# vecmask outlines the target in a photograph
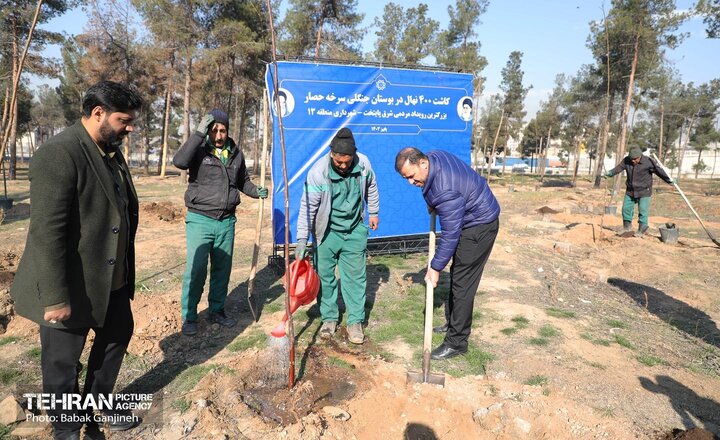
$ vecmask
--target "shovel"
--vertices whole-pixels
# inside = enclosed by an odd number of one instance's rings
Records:
[[[255,322],[259,320],[257,301],[257,297],[254,293],[255,279],[257,269],[260,245],[265,199],[259,199],[258,216],[256,226],[256,234],[253,249],[251,269],[247,285],[248,293],[247,299],[249,308]],[[263,121],[264,125],[263,132],[263,139],[262,150],[260,158],[260,186],[265,186],[266,165],[266,159],[268,139],[268,124],[267,97],[265,97],[263,103]]]
[[[432,335],[434,296],[434,288],[430,283],[426,283],[426,296],[425,313],[424,332],[423,353],[422,372],[407,372],[407,383],[429,383],[439,385],[444,387],[446,377],[442,374],[435,374],[430,372],[430,363]],[[428,269],[429,267],[435,252],[435,243],[436,239],[435,232],[436,215],[434,211],[430,215],[429,249],[428,262]]]
[[[706,227],[702,220],[692,206],[682,190],[673,179],[673,184],[675,188],[679,193],[704,230],[713,243],[719,247],[720,247],[720,241],[714,237],[711,233]],[[653,157],[663,169],[669,177],[670,174],[667,168],[666,168],[655,154],[652,154]]]

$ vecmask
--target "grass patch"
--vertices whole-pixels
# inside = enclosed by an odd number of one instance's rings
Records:
[[[511,319],[514,325],[514,327],[505,328],[500,331],[506,335],[511,335],[517,332],[522,329],[526,328],[529,324],[529,320],[523,316],[519,315]]]
[[[9,385],[15,382],[18,378],[22,376],[22,372],[12,368],[8,368],[2,367],[0,370],[0,383],[4,385]]]
[[[459,378],[470,375],[481,375],[486,373],[486,366],[493,358],[492,354],[481,350],[471,342],[468,347],[468,351],[465,354],[440,363],[432,364],[440,371],[444,372],[452,377]],[[422,354],[419,349],[413,359],[415,364],[419,367],[422,362]],[[440,336],[440,340],[444,339]]]
[[[607,325],[613,328],[628,329],[629,327],[625,322],[618,320],[617,320],[612,319],[607,321]]]
[[[576,313],[572,311],[552,307],[546,309],[546,313],[550,316],[558,318],[562,318],[567,319],[574,318],[576,317]]]
[[[25,355],[30,359],[34,361],[38,361],[39,363],[41,356],[41,351],[42,353],[41,347],[37,346],[39,347],[34,347],[26,351]]]
[[[534,375],[527,379],[524,383],[525,385],[536,386],[542,386],[547,385],[548,381],[547,377],[543,375]]]
[[[529,340],[529,344],[537,346],[546,346],[548,345],[550,341],[546,338],[532,338]]]
[[[515,327],[520,329],[525,328],[529,325],[529,320],[523,316],[519,315],[512,318],[511,321],[514,323]]]
[[[590,333],[584,332],[579,335],[582,339],[584,339],[589,341],[593,341],[594,338]]]
[[[644,355],[642,356],[638,356],[637,359],[639,362],[647,366],[652,367],[658,365],[666,365],[665,361],[659,358],[652,356],[648,355]]]
[[[635,349],[634,345],[625,337],[621,335],[615,335],[615,341],[617,344],[622,346],[631,350]]]
[[[10,438],[11,428],[1,423],[0,424],[0,440],[9,440]]]
[[[422,301],[418,301],[417,296],[421,293],[412,288],[408,290],[409,294],[394,302],[386,302],[381,311],[376,307],[373,312],[377,317],[378,326],[373,330],[368,332],[369,336],[378,343],[386,343],[396,340],[398,337],[407,343],[414,346],[420,346],[422,343],[423,314],[424,304]],[[422,292],[424,295],[424,288],[422,288]]]
[[[389,268],[394,268],[401,269],[408,268],[409,266],[407,257],[400,255],[381,255],[379,256],[374,256],[369,260],[369,264],[376,265],[383,265]]]
[[[210,372],[217,368],[217,364],[207,364],[203,365],[197,365],[190,367],[178,375],[173,381],[170,389],[174,390],[177,394],[183,394],[193,389],[202,378]]]
[[[593,344],[598,345],[606,346],[610,346],[612,341],[604,339],[594,339],[592,342]]]
[[[542,395],[546,397],[550,395],[550,389],[548,388],[543,388]]]
[[[561,334],[560,330],[559,330],[548,324],[546,324],[541,327],[538,331],[538,335],[543,338],[549,338],[558,336]]]
[[[285,309],[284,298],[282,296],[278,298],[281,299],[267,304],[263,307],[263,312],[270,314],[278,312]]]
[[[610,407],[603,407],[601,408],[593,408],[601,417],[606,418],[614,418],[615,416],[615,412],[614,408]]]
[[[484,317],[484,315],[482,311],[477,311],[477,310],[473,312],[472,319],[474,323],[480,322]]]
[[[267,347],[267,336],[263,332],[255,331],[247,335],[242,335],[237,338],[231,343],[227,346],[227,350],[231,352],[237,352],[244,351],[252,347],[260,349]]]
[[[354,365],[350,364],[350,363],[342,359],[332,356],[328,356],[327,363],[329,366],[333,366],[345,369],[351,370],[355,368]]]
[[[190,409],[191,405],[191,404],[190,400],[180,398],[182,399],[177,399],[173,402],[171,406],[182,414],[183,413]]]
[[[605,370],[607,367],[597,362],[590,362],[589,365],[594,368],[600,369],[601,370]]]
[[[9,336],[1,338],[0,339],[0,346],[2,346],[13,343],[20,340],[20,338],[16,336]]]

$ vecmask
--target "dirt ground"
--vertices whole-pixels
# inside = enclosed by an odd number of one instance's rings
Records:
[[[155,408],[144,415],[144,424],[129,432],[107,434],[110,439],[381,439],[710,439],[720,434],[720,249],[711,242],[677,194],[664,184],[653,198],[649,232],[643,237],[617,236],[622,217],[602,214],[611,201],[606,189],[592,189],[587,181],[572,189],[559,179],[540,183],[533,179],[491,182],[502,207],[501,230],[477,295],[472,342],[490,356],[480,372],[457,371],[433,361],[432,370],[445,373],[445,387],[406,383],[406,372],[419,368],[419,346],[400,340],[377,342],[381,304],[393,302],[422,270],[426,261],[422,255],[408,255],[401,266],[385,265],[387,272],[369,271],[375,309],[368,319],[366,344],[360,347],[349,345],[342,332],[328,343],[316,338],[319,325],[316,307],[296,312],[295,331],[299,336],[295,362],[298,379],[293,390],[287,390],[287,342],[266,338],[281,317],[282,291],[279,274],[268,265],[270,220],[268,204],[257,285],[263,309],[259,323],[252,322],[245,300],[259,202],[244,197],[237,217],[235,260],[227,309],[241,320],[232,330],[206,324],[201,313],[201,331],[195,338],[182,337],[179,301],[185,254],[183,187],[176,179],[136,178],[141,204],[141,224],[137,241],[135,332],[116,390],[155,394]],[[7,213],[0,228],[0,317],[1,367],[22,374],[0,383],[0,400],[21,382],[38,384],[39,365],[27,350],[38,345],[37,326],[13,314],[6,295],[23,249],[30,214],[26,181],[10,186],[20,211]],[[687,182],[686,192],[710,230],[720,236],[720,182]],[[677,245],[662,243],[658,227],[673,221],[681,232]],[[37,437],[49,437],[49,427],[39,427]],[[380,259],[371,256],[368,267],[380,267]],[[538,213],[544,205],[556,213]]]

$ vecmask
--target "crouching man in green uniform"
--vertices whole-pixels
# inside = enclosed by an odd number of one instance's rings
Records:
[[[357,152],[354,138],[350,128],[341,128],[330,143],[330,154],[319,159],[311,168],[306,179],[297,224],[297,244],[295,255],[297,259],[304,258],[310,230],[315,244],[314,263],[321,282],[319,298],[322,323],[320,337],[326,339],[332,337],[337,328],[339,313],[337,301],[338,287],[335,270],[338,265],[343,299],[346,306],[348,338],[351,343],[360,344],[364,343],[363,323],[365,319],[366,284],[366,255],[368,228],[376,231],[379,221],[379,196],[374,173],[367,157]],[[364,223],[366,204],[369,216],[369,226]]]

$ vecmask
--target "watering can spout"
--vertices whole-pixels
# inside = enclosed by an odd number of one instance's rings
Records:
[[[290,283],[288,290],[290,298],[290,314],[294,313],[300,306],[306,305],[315,300],[318,294],[320,285],[319,278],[308,259],[295,260],[289,265],[288,272]],[[283,337],[286,335],[285,326],[288,316],[286,313],[280,323],[271,331],[271,335],[275,337]]]

